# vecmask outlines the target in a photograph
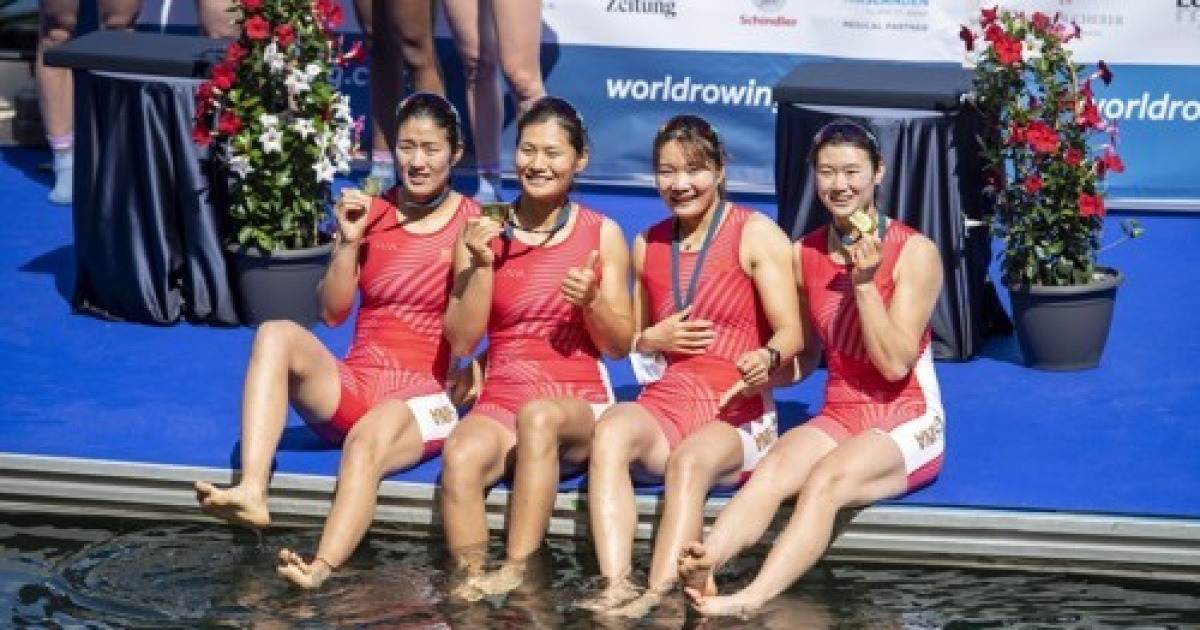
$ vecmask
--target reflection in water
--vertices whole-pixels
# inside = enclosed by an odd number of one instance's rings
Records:
[[[704,620],[690,615],[681,595],[669,596],[649,618],[638,621],[600,618],[574,608],[574,602],[593,592],[600,582],[588,542],[555,541],[531,560],[525,584],[514,593],[470,603],[446,597],[450,560],[436,540],[377,535],[369,537],[356,555],[318,592],[291,589],[275,573],[275,552],[284,545],[306,552],[316,545],[318,530],[271,531],[261,540],[251,533],[219,526],[103,520],[70,525],[10,516],[0,527],[0,626],[119,628],[478,628],[604,628],[823,629],[841,628],[1180,627],[1200,623],[1200,597],[1186,587],[1126,584],[1042,575],[977,573],[958,570],[821,566],[749,619]],[[761,558],[743,557],[722,572],[722,587],[736,589],[752,578]],[[648,563],[648,548],[634,555]]]

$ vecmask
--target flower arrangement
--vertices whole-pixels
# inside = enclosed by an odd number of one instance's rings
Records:
[[[1004,247],[1001,256],[1002,281],[1008,286],[1065,286],[1091,283],[1097,271],[1095,262],[1105,212],[1103,180],[1111,172],[1122,172],[1125,166],[1115,149],[1117,127],[1101,117],[1092,88],[1096,79],[1108,86],[1113,74],[1103,60],[1092,74],[1083,76],[1083,66],[1074,62],[1067,44],[1080,37],[1080,27],[1039,12],[1028,14],[993,8],[982,10],[978,27],[963,26],[959,34],[974,65],[975,102],[985,118],[985,131],[980,141],[985,170],[985,194],[992,203],[991,222]],[[1122,224],[1131,237],[1141,234],[1135,222]]]
[[[343,10],[337,0],[236,0],[231,10],[242,35],[226,49],[224,59],[213,67],[210,78],[198,87],[193,139],[198,145],[209,146],[211,158],[222,162],[232,177],[231,236],[238,245],[269,251],[313,247],[328,239],[323,230],[335,174],[350,172],[350,158],[358,143],[363,122],[352,118],[348,96],[340,92],[333,80],[334,69],[363,58],[360,43],[343,53],[343,41],[333,31],[343,22]]]

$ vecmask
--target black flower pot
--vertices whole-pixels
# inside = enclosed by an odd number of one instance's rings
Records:
[[[227,248],[230,258],[232,279],[238,304],[238,314],[243,325],[254,327],[268,320],[290,320],[309,328],[320,319],[318,288],[327,268],[333,245],[328,244],[306,249],[265,252],[257,249],[232,246]]]
[[[1054,287],[1009,287],[1014,321],[1019,344],[1027,366],[1038,369],[1056,371],[1067,371],[1089,369],[1099,364],[1110,329],[1117,288],[1123,280],[1121,273],[1111,268],[1097,268],[1094,282],[1085,285]]]

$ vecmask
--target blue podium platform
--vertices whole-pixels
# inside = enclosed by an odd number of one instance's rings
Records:
[[[1147,237],[1105,253],[1104,262],[1125,272],[1107,352],[1099,369],[1070,373],[1037,372],[1021,365],[1015,338],[990,339],[976,360],[937,363],[948,419],[946,465],[938,482],[907,497],[856,514],[830,556],[865,560],[1024,567],[1200,581],[1200,369],[1199,304],[1193,245],[1200,237],[1200,218],[1167,214],[1143,216]],[[0,236],[0,466],[0,509],[201,520],[191,495],[191,479],[229,480],[236,463],[241,382],[253,330],[185,325],[162,327],[110,322],[70,313],[74,263],[70,213],[44,202],[47,176],[35,171],[45,153],[0,148],[0,207],[7,209]],[[272,508],[281,524],[313,524],[324,516],[339,456],[293,417],[278,455]],[[434,460],[386,481],[378,519],[384,524],[431,528],[437,521],[435,494],[440,461]],[[615,218],[631,235],[664,215],[658,200],[646,190],[582,190],[579,199]],[[551,533],[581,536],[586,528],[586,496],[580,477],[564,482]],[[790,426],[802,421],[822,404],[823,371],[809,381],[777,392],[782,419]],[[614,362],[609,365],[620,399],[631,399],[637,391],[626,363]],[[346,350],[350,325],[316,331],[336,353]],[[646,488],[639,499],[646,532],[658,506],[656,489]],[[501,526],[504,491],[498,488],[488,505],[494,526]],[[751,199],[746,203],[773,215],[768,198]],[[725,503],[717,496],[710,503],[710,517]]]

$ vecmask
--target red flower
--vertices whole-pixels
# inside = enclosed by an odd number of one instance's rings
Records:
[[[1125,165],[1119,155],[1115,152],[1111,146],[1106,146],[1103,154],[1099,159],[1106,169],[1114,172],[1121,173],[1125,172]]]
[[[210,145],[212,140],[211,134],[211,130],[204,125],[198,123],[193,128],[192,135],[192,139],[195,144],[206,147]]]
[[[963,41],[965,49],[968,51],[974,51],[975,34],[970,28],[965,25],[961,27],[959,34],[960,39]]]
[[[1026,139],[1033,150],[1038,153],[1047,154],[1057,151],[1060,139],[1055,130],[1045,123],[1041,121],[1034,121],[1029,124],[1026,134]]]
[[[994,44],[999,40],[1005,37],[1005,32],[1002,26],[996,23],[991,23],[985,28],[983,37],[987,41]]]
[[[1051,23],[1050,18],[1045,14],[1039,11],[1040,12],[1034,12],[1031,19],[1032,25],[1035,32],[1040,32],[1045,30]]]
[[[1093,78],[1100,78],[1106,86],[1111,84],[1113,78],[1113,74],[1111,70],[1103,60],[1099,60],[1097,63],[1097,71],[1093,74]]]
[[[1087,193],[1080,193],[1078,200],[1078,205],[1081,215],[1085,217],[1103,217],[1105,214],[1105,209],[1103,201],[1101,197]]]
[[[1042,178],[1036,175],[1031,175],[1024,180],[1023,187],[1029,194],[1033,195],[1038,193],[1042,189],[1044,182]]]
[[[1102,129],[1104,125],[1094,101],[1088,99],[1079,108],[1077,115],[1077,122],[1081,127],[1088,128]]]
[[[342,66],[352,62],[360,62],[364,60],[366,56],[366,50],[361,40],[355,42],[347,52],[340,57],[339,62]]]
[[[295,29],[289,24],[280,24],[275,29],[275,36],[280,47],[286,47],[292,44],[295,39]]]
[[[231,136],[236,134],[241,128],[242,122],[238,116],[232,111],[226,110],[220,115],[217,127],[217,131],[222,134]]]
[[[250,12],[257,11],[261,8],[261,4],[262,0],[242,0],[242,5],[244,10]]]
[[[224,62],[214,67],[212,75],[212,82],[215,87],[223,91],[227,91],[236,83],[236,71],[234,66],[228,62]]]
[[[248,51],[236,42],[231,42],[227,48],[226,53],[226,59],[227,61],[236,63],[245,57]]]
[[[985,8],[981,10],[982,24],[986,26],[995,22],[998,15],[998,7],[994,7],[990,9]]]
[[[1008,132],[1008,145],[1014,145],[1026,142],[1027,133],[1025,128],[1016,123],[1011,123]]]
[[[255,15],[244,21],[244,31],[247,37],[253,40],[262,40],[267,38],[270,33],[270,24],[265,20],[259,16]]]
[[[1073,166],[1079,166],[1083,160],[1083,152],[1075,148],[1069,148],[1064,155],[1064,159],[1067,164]]]
[[[993,45],[998,60],[1001,64],[1010,66],[1020,63],[1022,56],[1022,46],[1021,42],[1015,39],[1004,36],[996,40]]]

